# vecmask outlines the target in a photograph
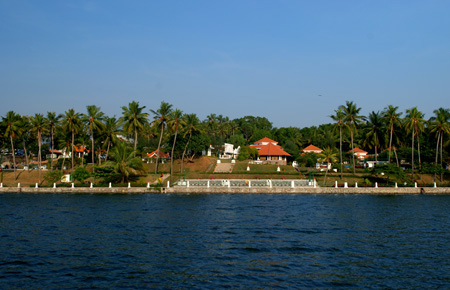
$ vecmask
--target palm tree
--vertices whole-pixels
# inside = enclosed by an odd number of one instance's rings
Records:
[[[445,109],[441,107],[437,110],[433,111],[435,115],[434,117],[430,118],[429,127],[431,133],[437,133],[436,154],[435,162],[437,167],[439,151],[441,156],[441,166],[442,168],[443,155],[442,148],[444,136],[447,134],[450,134],[450,109]],[[441,182],[443,176],[441,172]],[[434,178],[436,181],[436,173]],[[440,145],[440,150],[438,149]]]
[[[39,179],[39,183],[41,183],[41,175],[42,157],[41,153],[42,137],[42,133],[45,131],[47,122],[42,114],[35,114],[35,116],[31,118],[30,122],[31,128],[32,131],[36,133],[37,141],[38,139],[38,163]]]
[[[371,148],[375,148],[375,161],[378,162],[377,158],[378,152],[377,150],[379,146],[380,147],[383,142],[383,137],[384,135],[382,129],[383,129],[383,125],[381,119],[381,113],[372,111],[369,115],[368,121],[367,124],[368,130],[365,137],[364,142],[367,147],[371,149]]]
[[[111,160],[107,162],[103,165],[113,167],[114,172],[121,175],[121,183],[128,182],[132,175],[136,175],[138,172],[143,170],[142,160],[136,156],[136,152],[124,142],[119,142],[111,148],[110,155]]]
[[[185,121],[184,119],[185,124],[183,137],[185,137],[189,134],[189,138],[188,141],[187,141],[182,155],[180,172],[183,173],[183,167],[185,154],[192,137],[193,133],[200,132],[200,121],[196,114],[188,114],[184,116]]]
[[[361,108],[359,108],[351,101],[346,101],[346,106],[341,106],[342,109],[344,113],[344,121],[349,129],[351,137],[351,143],[353,162],[353,170],[354,174],[356,173],[355,164],[354,143],[354,131],[356,134],[357,130],[357,127],[365,120],[365,116],[359,115]]]
[[[412,178],[414,178],[414,146],[415,136],[418,135],[418,132],[423,131],[424,127],[424,121],[423,117],[424,115],[419,111],[418,111],[417,107],[413,107],[413,108],[406,110],[407,116],[406,114],[405,126],[407,130],[407,131],[412,133],[412,157],[411,161],[412,169]]]
[[[75,133],[79,131],[81,128],[81,123],[80,114],[76,112],[73,108],[72,108],[65,112],[65,113],[62,120],[64,129],[72,134],[71,153],[72,163],[72,167],[71,171],[73,174],[74,164],[74,139]]]
[[[62,115],[56,115],[56,113],[54,112],[47,112],[47,117],[46,119],[47,123],[46,125],[50,132],[51,138],[51,149],[54,150],[54,134],[56,126],[58,125]],[[51,170],[53,170],[53,152],[51,152],[50,157],[51,166]]]
[[[157,150],[157,157],[155,167],[155,174],[157,174],[159,157],[160,147],[164,130],[165,126],[166,127],[169,116],[172,110],[172,105],[163,101],[162,101],[159,109],[155,111],[154,110],[150,110],[154,115],[154,122],[153,122],[155,126],[160,127],[160,137]]]
[[[327,169],[324,177],[323,186],[325,186],[327,174],[328,172],[329,164],[336,162],[336,157],[337,153],[336,153],[329,147],[328,147],[325,149],[318,155],[319,157],[318,161],[322,163],[326,163]]]
[[[134,151],[136,151],[137,145],[137,140],[139,132],[143,131],[145,126],[148,122],[148,113],[141,112],[147,107],[144,106],[140,107],[139,102],[133,101],[127,105],[129,107],[123,106],[122,108],[123,112],[121,117],[119,119],[119,126],[122,125],[124,131],[128,133],[134,135]]]
[[[19,133],[23,142],[24,154],[27,168],[29,169],[29,163],[28,152],[26,144],[30,137],[30,116],[21,116],[20,119],[19,129]]]
[[[180,109],[176,109],[171,112],[169,122],[168,120],[168,125],[175,133],[172,149],[171,154],[170,179],[170,184],[172,184],[173,169],[174,151],[178,133],[179,130],[182,129],[185,123],[183,118],[183,113]]]
[[[117,135],[119,131],[119,127],[118,122],[115,116],[111,117],[105,117],[104,122],[104,127],[105,127],[103,136],[104,138],[104,145],[105,143],[107,147],[106,150],[106,156],[105,161],[106,159],[107,161],[109,152],[111,145],[117,142]]]
[[[13,162],[14,176],[14,180],[17,180],[15,156],[14,143],[13,141],[19,133],[20,129],[19,125],[20,123],[20,116],[14,112],[12,111],[8,111],[5,117],[2,117],[2,122],[5,128],[4,136],[6,137],[10,137],[11,146],[12,152]]]
[[[385,108],[382,114],[383,114],[383,119],[388,125],[390,129],[389,148],[389,157],[388,162],[391,163],[391,156],[392,142],[393,138],[394,126],[401,127],[401,117],[402,113],[401,112],[397,112],[398,108],[397,106],[389,105],[389,106]]]
[[[85,108],[87,108],[87,114],[83,114],[83,118],[82,119],[83,121],[87,126],[88,131],[91,136],[92,146],[92,154],[91,152],[92,158],[92,162],[93,166],[95,164],[95,160],[94,158],[95,154],[94,145],[94,132],[96,131],[98,132],[104,129],[104,125],[102,122],[104,114],[104,113],[100,111],[100,107],[98,107],[94,105],[89,105]]]
[[[339,150],[340,162],[340,171],[341,173],[340,178],[342,181],[343,175],[343,166],[342,147],[342,130],[345,125],[344,120],[345,115],[341,106],[336,110],[335,111],[335,115],[331,115],[330,117],[335,121],[334,128],[339,128],[340,144]]]

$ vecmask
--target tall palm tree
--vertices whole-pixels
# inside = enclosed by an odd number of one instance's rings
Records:
[[[12,152],[13,162],[14,176],[14,180],[17,180],[16,169],[15,154],[14,145],[14,141],[13,141],[19,133],[20,129],[19,125],[20,123],[20,116],[13,111],[8,111],[5,117],[2,117],[2,122],[5,128],[4,136],[10,138]]]
[[[58,115],[54,112],[47,112],[47,116],[46,119],[47,123],[46,125],[50,133],[51,137],[51,149],[54,150],[54,136],[55,130],[61,119],[62,115]],[[53,152],[51,152],[50,157],[51,166],[51,170],[53,170]]]
[[[442,107],[432,112],[436,115],[430,118],[429,127],[431,133],[437,133],[436,154],[435,162],[437,167],[439,152],[440,151],[441,157],[440,159],[442,167],[443,155],[442,148],[444,136],[450,134],[450,109],[444,109]],[[443,176],[441,172],[441,182]],[[436,181],[436,173],[434,178]],[[440,150],[438,149],[440,145]]]
[[[119,118],[119,125],[122,125],[124,131],[128,133],[134,135],[134,151],[136,151],[138,134],[145,129],[144,128],[148,123],[148,113],[144,113],[143,111],[146,107],[144,106],[140,107],[139,102],[133,101],[127,105],[129,107],[123,106],[122,108],[123,112],[122,113],[122,117]]]
[[[184,122],[185,122],[183,138],[189,135],[188,141],[187,141],[182,155],[180,172],[183,173],[183,167],[185,154],[192,137],[193,133],[201,132],[200,125],[200,121],[196,114],[186,114],[188,115],[184,115]]]
[[[412,178],[414,178],[414,158],[415,136],[417,136],[419,131],[423,131],[424,125],[423,113],[420,112],[417,108],[418,107],[413,107],[413,108],[406,110],[406,113],[405,126],[408,132],[411,132],[412,136],[412,157],[411,161],[412,169]]]
[[[64,113],[62,122],[64,130],[71,132],[72,137],[71,148],[71,152],[72,166],[71,173],[73,173],[74,167],[74,141],[75,133],[79,131],[81,128],[81,123],[80,114],[76,112],[72,107],[71,109],[70,109]]]
[[[388,162],[391,163],[391,154],[393,135],[394,131],[394,127],[401,127],[401,117],[402,113],[401,112],[397,112],[398,108],[398,106],[388,105],[384,110],[382,114],[383,114],[383,120],[388,124],[390,132],[389,143],[389,153]]]
[[[104,121],[104,125],[105,127],[103,136],[104,140],[104,145],[105,143],[107,147],[106,150],[106,156],[105,161],[106,159],[107,161],[109,152],[111,145],[117,142],[117,135],[119,131],[119,127],[118,122],[115,116],[111,117],[105,117]]]
[[[41,183],[41,175],[42,157],[41,152],[42,154],[42,134],[46,129],[46,124],[47,122],[42,114],[35,114],[35,116],[31,118],[30,123],[31,129],[36,135],[38,142],[38,165],[39,179],[39,183]]]
[[[326,180],[327,175],[329,166],[327,165],[336,162],[336,157],[337,153],[336,153],[329,147],[328,147],[322,151],[318,156],[319,156],[319,160],[318,161],[322,163],[326,163],[327,169],[324,177],[323,186],[325,186]]]
[[[336,110],[335,111],[335,115],[333,115],[329,116],[335,121],[334,128],[339,128],[339,133],[340,139],[339,143],[340,143],[339,151],[340,161],[340,178],[342,181],[343,175],[343,165],[342,146],[342,130],[345,125],[344,120],[345,115],[342,107],[340,107]]]
[[[171,171],[170,180],[170,184],[172,184],[173,170],[174,150],[177,138],[178,132],[181,128],[182,129],[185,123],[183,118],[183,113],[180,109],[176,109],[171,112],[170,117],[168,122],[168,126],[175,132],[173,144],[171,154],[171,160],[170,173]]]
[[[150,110],[154,115],[154,120],[153,124],[158,127],[160,127],[160,137],[157,150],[157,155],[155,167],[155,174],[157,174],[158,168],[159,155],[162,138],[164,130],[165,126],[166,127],[169,116],[172,110],[172,105],[163,101],[162,101],[159,109],[155,110]]]
[[[354,175],[356,172],[355,165],[354,142],[354,133],[357,133],[357,127],[365,120],[365,116],[359,115],[361,108],[359,108],[352,102],[354,101],[346,101],[346,105],[341,107],[344,113],[344,121],[349,129],[351,137],[351,143],[353,162],[353,169]]]
[[[29,141],[30,135],[30,116],[21,116],[20,118],[19,133],[23,142],[24,154],[26,162],[26,165],[29,171],[29,162],[27,146],[26,147],[28,139]]]
[[[88,131],[91,136],[92,146],[92,154],[91,152],[92,158],[92,162],[93,166],[95,164],[95,160],[94,158],[95,154],[94,145],[94,132],[98,132],[104,129],[104,125],[102,121],[104,117],[104,113],[100,111],[100,107],[98,107],[94,105],[89,105],[85,108],[87,108],[87,114],[83,114],[82,119],[85,124],[86,124]]]
[[[375,160],[377,163],[377,157],[378,153],[377,149],[383,144],[383,140],[384,136],[383,131],[383,125],[381,120],[381,116],[380,112],[376,112],[372,111],[369,115],[367,123],[367,130],[364,141],[365,146],[366,146],[371,149],[372,148],[376,149],[375,150]]]

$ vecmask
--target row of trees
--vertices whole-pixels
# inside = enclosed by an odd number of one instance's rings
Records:
[[[173,158],[184,160],[188,154],[193,155],[198,154],[210,145],[220,146],[227,141],[246,150],[246,146],[264,137],[268,137],[278,141],[285,150],[292,155],[293,159],[305,164],[307,157],[301,155],[301,150],[309,144],[313,144],[322,148],[333,154],[338,151],[342,179],[343,164],[346,160],[345,152],[352,151],[356,147],[370,151],[376,159],[381,158],[400,166],[400,160],[410,160],[411,169],[413,174],[417,163],[420,169],[423,162],[434,163],[437,168],[440,155],[439,167],[448,162],[448,137],[450,133],[450,110],[442,108],[435,110],[433,116],[425,121],[424,114],[415,107],[407,110],[404,115],[396,106],[389,105],[381,112],[371,112],[367,117],[360,114],[361,109],[353,102],[348,101],[343,105],[338,107],[331,116],[332,123],[303,128],[291,127],[274,128],[268,118],[248,116],[232,120],[221,115],[209,114],[203,122],[194,114],[185,114],[168,103],[162,101],[159,108],[147,110],[137,102],[133,101],[122,108],[122,114],[119,118],[106,116],[96,105],[86,106],[86,113],[80,113],[71,108],[62,114],[48,112],[46,116],[39,114],[32,116],[21,116],[12,111],[2,117],[0,143],[2,149],[10,147],[13,153],[15,144],[21,143],[27,157],[27,147],[37,155],[40,169],[42,150],[69,148],[71,152],[72,172],[74,165],[74,145],[84,145],[90,150],[89,157],[93,164],[101,163],[103,153],[108,160],[109,150],[120,142],[116,137],[121,134],[130,139],[134,147],[133,156],[143,156],[147,152],[164,150],[172,156],[171,176],[173,176]],[[354,154],[349,154],[353,169],[355,173],[356,162]],[[42,138],[50,139],[49,146],[42,148]],[[158,172],[158,154],[154,174]],[[409,150],[410,158],[404,155]],[[54,163],[50,161],[51,170]]]

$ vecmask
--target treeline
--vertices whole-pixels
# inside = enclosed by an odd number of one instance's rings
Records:
[[[242,147],[246,153],[246,146],[264,137],[275,140],[297,161],[304,165],[312,165],[317,161],[316,157],[309,157],[301,154],[301,150],[311,144],[338,154],[338,163],[347,162],[355,166],[355,160],[349,152],[356,147],[366,150],[376,159],[411,168],[434,167],[444,167],[449,161],[450,110],[445,108],[435,109],[433,117],[425,119],[424,115],[416,106],[401,113],[397,106],[389,105],[382,111],[372,111],[367,117],[360,114],[361,108],[349,101],[330,113],[330,123],[305,128],[289,127],[276,128],[266,117],[245,116],[241,118],[231,119],[226,116],[211,114],[201,121],[195,113],[184,113],[167,102],[161,102],[159,108],[149,109],[134,101],[122,107],[122,116],[107,116],[95,105],[86,106],[86,112],[80,112],[70,109],[61,114],[50,112],[43,114],[38,113],[33,116],[22,116],[12,111],[3,116],[0,126],[0,147],[9,151],[20,148],[27,156],[31,153],[38,155],[39,161],[52,149],[64,149],[73,152],[74,146],[85,146],[89,151],[87,158],[88,162],[99,164],[121,140],[117,135],[122,135],[132,146],[137,156],[144,156],[148,152],[159,150],[168,153],[176,159],[197,156],[211,145],[217,148],[226,142]],[[47,142],[43,145],[44,138]]]

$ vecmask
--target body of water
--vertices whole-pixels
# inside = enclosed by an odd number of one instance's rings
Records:
[[[159,195],[153,194],[129,195],[12,194],[0,194],[0,289],[286,289],[442,289],[450,287],[450,196],[288,195],[254,194]]]

